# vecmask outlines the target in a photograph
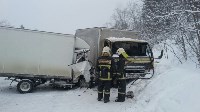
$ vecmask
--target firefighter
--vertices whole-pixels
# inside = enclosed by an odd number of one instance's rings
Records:
[[[110,92],[111,85],[113,74],[114,68],[115,70],[114,66],[115,66],[113,58],[111,57],[110,48],[106,46],[106,47],[103,48],[102,54],[97,60],[97,67],[98,83],[98,101],[101,101],[103,98],[103,94],[104,96],[104,103],[105,103],[109,102]]]
[[[126,87],[126,77],[124,71],[125,61],[127,60],[128,56],[123,48],[119,48],[117,51],[118,56],[119,54],[119,59],[117,63],[117,70],[116,68],[117,77],[118,93],[118,98],[114,101],[119,102],[123,102],[125,101]]]

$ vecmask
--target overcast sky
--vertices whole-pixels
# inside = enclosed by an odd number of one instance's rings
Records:
[[[110,21],[115,8],[122,7],[120,8],[125,7],[129,0],[0,0],[0,20],[6,20],[12,25],[16,27],[19,27],[22,23],[25,27],[26,28],[31,29],[35,29],[47,31],[54,32],[69,34],[74,34],[76,29],[81,29],[91,27],[98,27],[105,26],[105,23]],[[133,1],[135,0],[130,0]]]

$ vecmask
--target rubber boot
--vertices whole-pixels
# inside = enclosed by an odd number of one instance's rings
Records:
[[[114,101],[117,102],[124,102],[125,100],[125,94],[118,94],[118,99]]]
[[[101,101],[103,97],[103,93],[98,93],[98,97],[97,100],[100,101]]]
[[[125,94],[121,94],[121,98],[120,101],[123,102],[125,101]]]
[[[118,96],[116,100],[114,101],[117,102],[121,102],[121,94],[118,93]]]
[[[110,101],[109,99],[110,95],[111,94],[104,94],[104,103],[106,103]]]

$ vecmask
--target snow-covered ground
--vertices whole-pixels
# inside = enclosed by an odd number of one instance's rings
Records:
[[[135,96],[133,99],[127,99],[122,103],[113,102],[116,98],[117,94],[117,89],[111,89],[111,95],[110,102],[108,103],[99,102],[96,100],[97,96],[96,88],[92,89],[80,88],[69,90],[64,90],[54,89],[46,85],[42,85],[38,87],[33,93],[25,94],[19,94],[16,90],[16,83],[13,83],[11,88],[9,87],[10,81],[5,81],[4,78],[0,78],[0,112],[99,112],[97,111],[106,112],[200,112],[200,74],[200,70],[195,68],[192,63],[188,62],[181,65],[179,64],[174,56],[168,52],[163,58],[160,62],[155,64],[156,68],[156,73],[154,77],[150,80],[137,80],[132,86],[131,84],[127,85],[127,91],[132,90]]]

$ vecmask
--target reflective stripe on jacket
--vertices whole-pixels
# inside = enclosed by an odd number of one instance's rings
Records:
[[[102,56],[98,58],[97,63],[97,71],[99,76],[98,76],[100,80],[112,80],[113,74],[112,74],[115,68],[114,69],[115,64],[114,66],[114,61],[112,57],[108,56]]]

